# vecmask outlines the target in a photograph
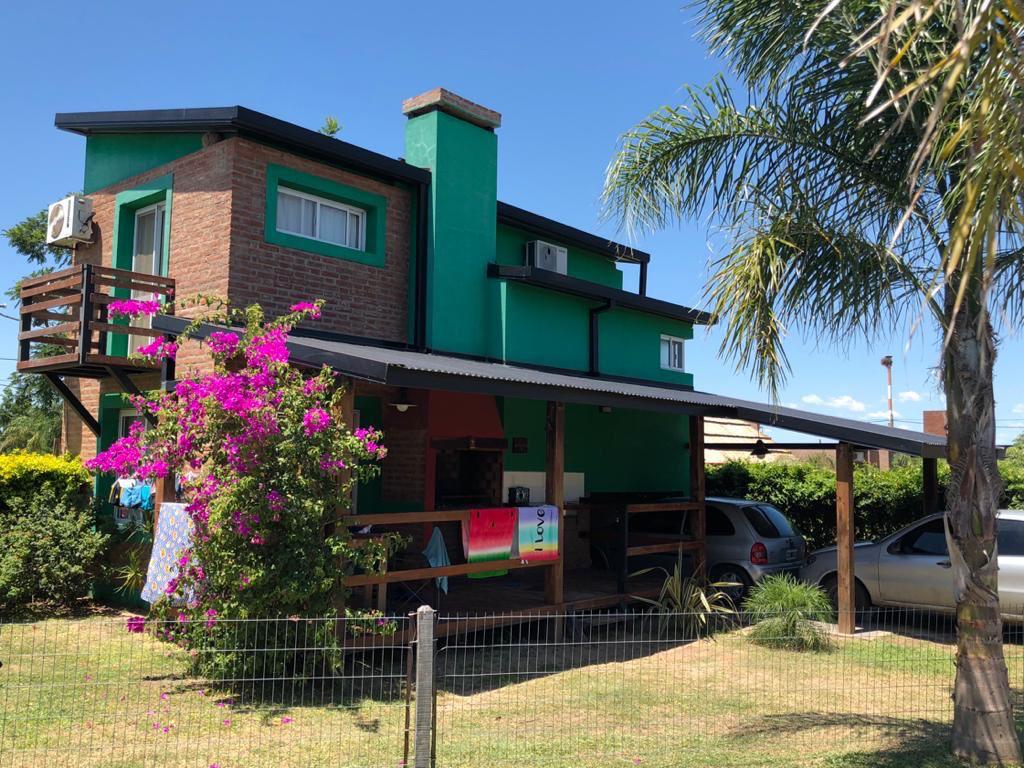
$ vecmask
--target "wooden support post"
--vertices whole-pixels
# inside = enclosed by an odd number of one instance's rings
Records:
[[[154,536],[157,526],[162,504],[166,502],[174,502],[177,500],[176,487],[176,480],[173,473],[169,473],[165,477],[156,479],[155,490],[154,519],[153,524]]]
[[[691,415],[689,419],[690,495],[693,501],[699,504],[694,517],[693,534],[696,541],[700,542],[700,547],[694,554],[694,574],[697,579],[703,581],[706,577],[706,509],[705,505],[706,491],[705,458],[704,421],[703,415]]]
[[[565,408],[563,403],[548,401],[547,406],[546,433],[546,472],[545,487],[546,503],[557,507],[558,521],[558,558],[547,571],[545,582],[545,599],[548,604],[557,605],[564,602],[564,562],[565,558],[564,543],[564,509],[565,505],[564,482],[564,456]]]
[[[353,428],[354,410],[354,382],[349,378],[339,378],[336,385],[343,388],[342,397],[335,409],[335,416],[349,429]],[[350,490],[347,502],[340,503],[335,511],[335,519],[340,518],[355,511],[351,508],[352,494]],[[345,589],[338,590],[334,600],[334,606],[340,616],[344,616],[345,602]],[[339,489],[348,484],[351,478],[351,471],[344,468],[339,474]],[[372,606],[372,585],[366,589],[366,601],[367,607]],[[335,532],[335,523],[328,524],[324,532],[327,537]],[[338,563],[338,568],[344,568],[344,563]]]
[[[930,515],[939,511],[938,480],[937,458],[923,457],[923,487],[924,515]]]
[[[837,558],[838,580],[837,586],[838,624],[839,633],[854,634],[856,627],[855,584],[854,567],[854,497],[853,474],[853,447],[847,443],[839,443],[836,452],[836,486]]]

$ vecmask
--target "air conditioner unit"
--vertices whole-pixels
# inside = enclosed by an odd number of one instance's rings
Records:
[[[92,236],[92,200],[76,195],[71,195],[49,206],[47,224],[46,240],[47,244],[63,246],[73,246],[77,243],[84,242],[91,242]]]
[[[565,275],[567,271],[567,249],[547,242],[537,240],[528,242],[526,246],[526,263],[530,266],[555,272]]]

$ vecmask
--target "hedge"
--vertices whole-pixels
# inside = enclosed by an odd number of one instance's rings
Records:
[[[105,545],[106,537],[96,531],[89,493],[90,476],[77,458],[19,453],[0,456],[0,563],[0,613],[8,614],[33,603],[65,606],[88,592],[92,574]]]
[[[707,468],[707,495],[755,499],[773,504],[786,513],[808,539],[812,547],[827,546],[835,542],[835,470],[804,462],[782,463],[733,462]],[[860,540],[881,538],[920,518],[923,512],[923,483],[920,461],[883,471],[871,465],[856,465],[854,472],[856,538]],[[1024,509],[1024,461],[1014,458],[999,463],[1005,486],[1002,507]],[[940,507],[943,503],[949,481],[949,470],[945,462],[939,462],[939,483]]]

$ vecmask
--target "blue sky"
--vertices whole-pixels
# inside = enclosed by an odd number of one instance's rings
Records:
[[[0,5],[0,28],[11,31],[0,51],[0,82],[6,102],[0,149],[5,182],[0,188],[0,229],[81,187],[84,139],[52,128],[57,111],[244,105],[314,129],[331,113],[344,125],[340,138],[394,156],[401,155],[403,138],[402,99],[441,85],[504,114],[499,134],[499,198],[588,230],[616,237],[613,227],[597,223],[603,174],[619,135],[659,106],[680,103],[684,84],[702,85],[722,69],[696,37],[691,14],[676,2],[647,2],[626,8],[621,2],[520,2],[512,4],[469,2],[310,2],[295,4],[179,1],[142,7],[123,3],[66,4],[56,13],[43,13],[37,3],[13,0]],[[795,327],[787,347],[795,370],[781,397],[782,403],[875,421],[885,418],[885,380],[879,357],[892,353],[899,424],[919,428],[921,409],[943,407],[932,371],[938,359],[937,342],[929,328],[834,349],[805,340]],[[633,242],[653,254],[649,292],[656,297],[699,306],[712,234],[699,220]],[[1004,337],[996,372],[998,439],[1005,443],[1024,428],[1024,346],[1019,335]],[[748,377],[717,357],[719,335],[699,332],[686,354],[698,388],[755,399],[766,397]],[[9,285],[28,268],[4,243],[0,245],[0,284]],[[0,318],[0,358],[15,355],[15,323]],[[5,378],[14,363],[1,359],[0,372]]]

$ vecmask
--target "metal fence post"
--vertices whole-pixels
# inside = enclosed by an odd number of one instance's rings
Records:
[[[416,613],[417,625],[416,674],[415,703],[414,768],[432,768],[432,733],[434,720],[435,650],[434,634],[435,610],[429,606],[421,606]]]

